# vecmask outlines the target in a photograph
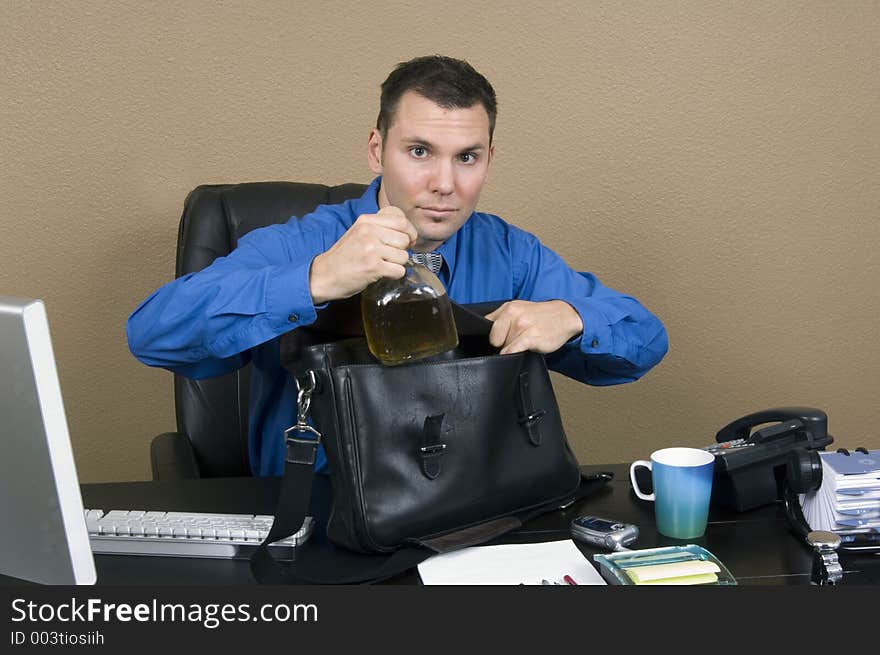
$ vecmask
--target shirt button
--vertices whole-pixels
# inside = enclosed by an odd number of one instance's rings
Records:
[[[599,344],[598,340],[594,339],[593,341],[592,339],[591,346],[593,348],[597,348]]]
[[[293,314],[289,315],[287,320],[291,323],[296,323],[299,319],[298,315],[296,314]]]

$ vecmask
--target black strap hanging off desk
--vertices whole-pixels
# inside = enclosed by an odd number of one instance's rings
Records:
[[[252,574],[257,582],[263,584],[352,584],[381,581],[411,568],[435,553],[418,547],[404,547],[390,555],[373,556],[343,551],[328,544],[315,544],[311,539],[295,549],[295,560],[290,562],[276,561],[269,549],[269,544],[295,534],[302,526],[309,508],[314,474],[313,458],[293,455],[289,446],[285,469],[273,524],[268,535],[252,556],[250,562]]]
[[[313,457],[302,456],[303,440],[298,440],[294,449],[288,447],[285,469],[273,524],[266,538],[251,557],[250,563],[252,574],[257,582],[263,584],[355,584],[379,582],[409,570],[433,555],[487,542],[519,527],[532,518],[575,502],[598,491],[613,478],[611,473],[583,476],[576,492],[567,500],[483,523],[429,540],[411,542],[389,555],[372,555],[356,553],[327,544],[308,541],[295,549],[295,560],[287,562],[276,560],[270,552],[269,544],[293,535],[301,528],[309,508],[314,474]],[[304,447],[317,449],[317,441]]]

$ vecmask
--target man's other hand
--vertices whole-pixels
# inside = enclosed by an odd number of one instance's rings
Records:
[[[408,259],[407,249],[416,241],[418,235],[414,227],[399,208],[387,205],[376,214],[361,215],[355,222],[331,248],[313,259],[309,277],[310,290],[314,304],[318,305],[332,300],[350,297],[361,291],[369,284],[383,277],[398,279],[405,275],[404,265]]]
[[[572,306],[563,301],[557,300],[538,302],[516,300],[505,303],[485,317],[494,322],[488,339],[493,346],[501,348],[500,354],[509,354],[529,350],[545,354],[554,352],[573,337],[582,332],[583,326],[579,315]]]

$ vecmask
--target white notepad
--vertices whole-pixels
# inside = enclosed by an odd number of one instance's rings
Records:
[[[605,581],[571,539],[557,541],[525,544],[509,544],[471,547],[431,557],[417,566],[424,585],[541,585],[543,579],[553,583],[562,583],[565,575],[570,575],[578,585],[606,585]]]

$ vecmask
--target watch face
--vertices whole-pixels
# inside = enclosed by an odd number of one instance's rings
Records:
[[[807,536],[807,542],[813,547],[819,549],[827,549],[832,550],[837,549],[841,543],[841,537],[835,533],[828,531],[817,531],[810,531]]]

